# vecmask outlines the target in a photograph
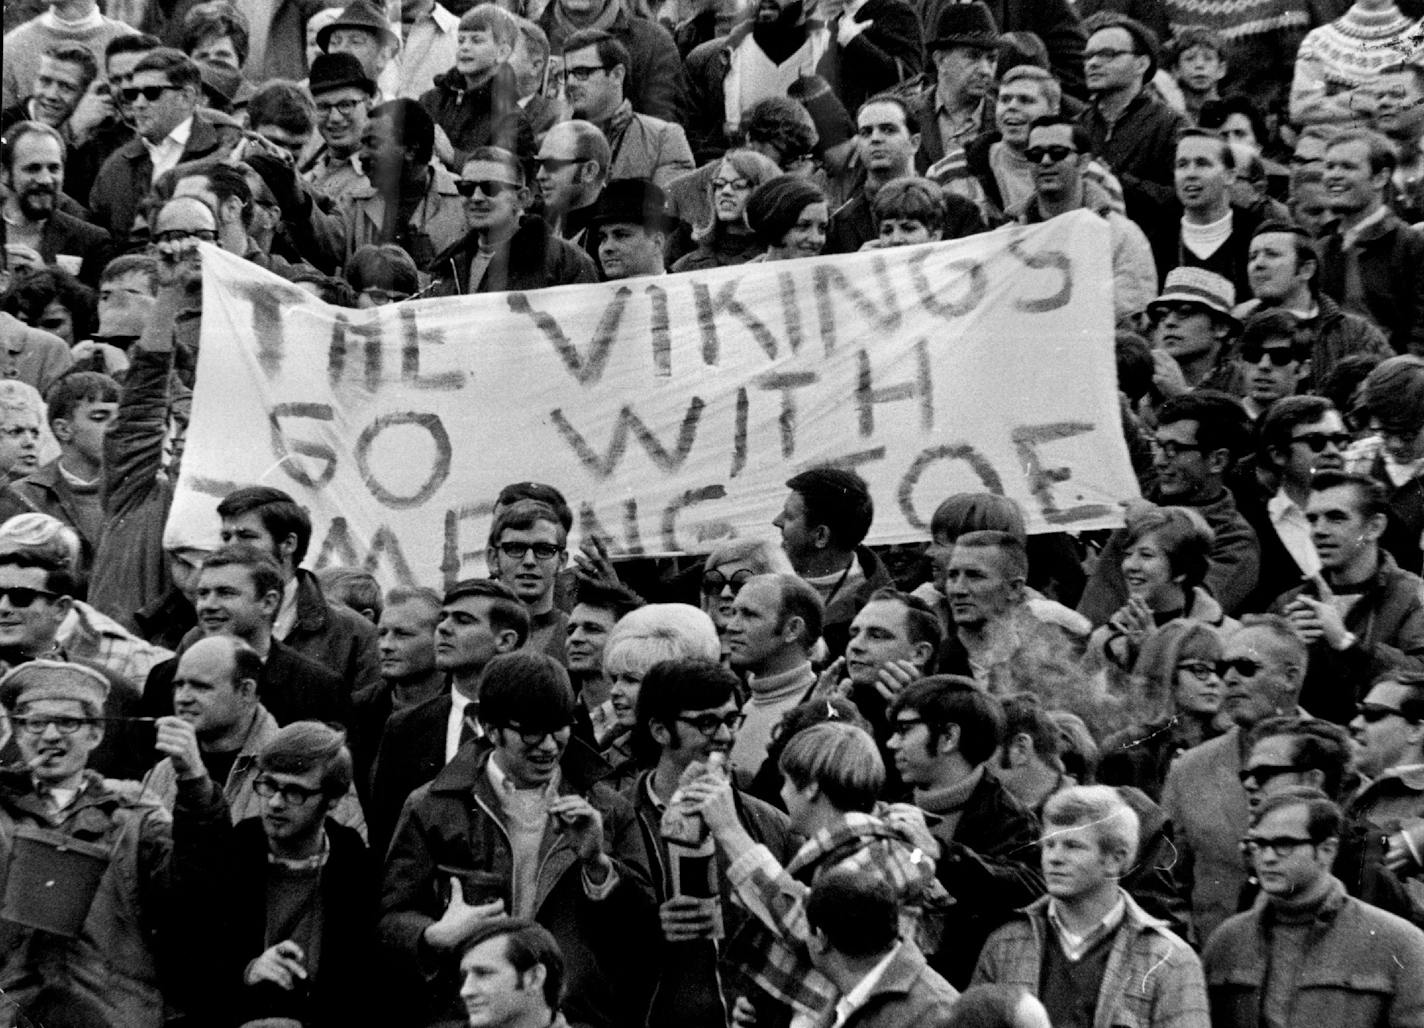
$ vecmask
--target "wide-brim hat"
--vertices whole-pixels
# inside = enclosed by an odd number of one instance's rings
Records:
[[[1156,317],[1160,308],[1168,304],[1187,302],[1201,306],[1221,320],[1238,327],[1240,323],[1232,313],[1235,303],[1235,287],[1229,279],[1203,268],[1183,266],[1174,269],[1168,273],[1161,294],[1146,305],[1149,315]]]
[[[322,51],[326,52],[331,34],[338,28],[359,28],[376,33],[384,43],[395,46],[399,44],[399,39],[392,30],[383,10],[367,0],[355,0],[340,13],[336,20],[320,29],[317,34],[317,43]]]
[[[926,45],[926,53],[956,47],[970,47],[988,50],[998,50],[1000,43],[1000,32],[990,9],[982,2],[948,4],[941,8],[936,23],[934,37]]]
[[[377,83],[367,75],[360,61],[355,55],[348,53],[323,54],[316,56],[312,63],[308,83],[308,91],[314,97],[320,94],[346,88],[356,88],[362,90],[369,97],[375,97],[377,90]]]
[[[596,202],[588,224],[593,225],[616,223],[640,224],[651,230],[666,231],[677,225],[677,219],[668,213],[666,195],[660,187],[644,179],[627,178],[610,181]]]

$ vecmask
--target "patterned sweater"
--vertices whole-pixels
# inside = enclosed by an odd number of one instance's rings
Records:
[[[1339,18],[1308,33],[1298,50],[1290,100],[1291,118],[1298,121],[1313,102],[1374,82],[1381,67],[1404,61],[1418,60],[1424,52],[1424,19],[1410,20],[1395,5],[1380,11],[1363,11],[1357,3]],[[1362,110],[1356,117],[1362,120],[1369,111]]]

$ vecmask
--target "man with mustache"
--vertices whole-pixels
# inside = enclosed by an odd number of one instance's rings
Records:
[[[8,129],[0,146],[6,192],[3,207],[7,243],[29,246],[38,252],[45,263],[73,263],[84,283],[95,286],[111,252],[111,239],[107,232],[59,209],[67,154],[63,137],[55,127],[36,121],[22,121]]]

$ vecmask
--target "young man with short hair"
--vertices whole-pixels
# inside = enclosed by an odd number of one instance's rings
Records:
[[[505,584],[487,579],[470,579],[453,585],[438,605],[433,634],[433,662],[441,681],[449,686],[425,701],[394,713],[379,730],[379,748],[374,761],[369,808],[373,845],[383,852],[394,830],[405,800],[418,787],[434,778],[466,744],[482,737],[479,718],[480,682],[485,668],[494,657],[521,649],[529,635],[528,610]]]
[[[83,47],[97,63],[107,44],[121,36],[134,34],[134,29],[121,21],[104,16],[95,0],[62,0],[44,5],[43,13],[6,33],[3,42],[3,87],[0,91],[0,109],[8,108],[19,102],[31,88],[46,53],[59,44]]]
[[[521,501],[500,512],[492,525],[486,554],[492,577],[508,585],[529,610],[530,626],[526,647],[532,651],[545,653],[563,664],[567,663],[565,651],[568,615],[556,607],[554,601],[556,578],[567,556],[567,533],[553,508],[538,501]]]
[[[1242,404],[1252,422],[1258,421],[1277,401],[1294,395],[1303,388],[1312,376],[1309,345],[1298,341],[1298,321],[1293,315],[1281,310],[1266,310],[1248,316],[1243,323],[1240,345],[1235,358],[1244,384]]]
[[[559,1011],[563,999],[564,961],[557,942],[547,929],[528,919],[500,918],[483,924],[467,941],[459,965],[461,980],[460,996],[468,1015],[470,1028],[565,1028],[566,1023]]]
[[[565,647],[568,671],[577,696],[589,713],[596,740],[601,742],[613,734],[617,726],[611,703],[611,682],[604,669],[604,654],[611,632],[622,617],[643,606],[642,600],[624,587],[606,585],[587,579],[578,579],[576,587],[575,603],[568,617]]]
[[[577,703],[562,666],[540,653],[502,653],[489,663],[482,680],[479,715],[491,745],[465,748],[431,782],[418,788],[407,802],[387,859],[380,931],[387,951],[408,972],[400,983],[410,990],[406,1018],[415,1024],[448,1016],[456,1001],[453,954],[487,922],[503,915],[535,919],[555,936],[568,964],[568,1015],[578,1023],[601,1027],[631,1023],[643,1014],[648,995],[643,946],[657,928],[646,877],[647,857],[627,802],[603,784],[578,780],[560,764],[572,736]]]
[[[1139,838],[1139,819],[1113,788],[1106,786],[1073,786],[1050,797],[1045,808],[1040,860],[1048,893],[988,938],[975,970],[974,981],[1014,984],[1038,996],[1056,1026],[1076,1028],[1128,1020],[1148,1028],[1208,1028],[1210,1021],[1201,963],[1186,943],[1167,929],[1164,923],[1148,915],[1118,883],[1135,859]]]
[[[512,151],[517,151],[522,120],[514,72],[508,63],[519,34],[514,14],[491,3],[480,3],[468,9],[460,17],[457,30],[458,41],[453,61],[435,77],[433,85],[419,97],[420,102],[449,140],[454,152],[448,162],[452,168],[464,166],[475,150],[490,146]]]
[[[1317,790],[1289,790],[1265,800],[1255,811],[1241,845],[1261,884],[1262,898],[1250,911],[1232,916],[1206,940],[1202,956],[1215,1027],[1238,1028],[1274,1021],[1307,1024],[1341,1023],[1362,1028],[1385,1028],[1424,1010],[1424,932],[1395,916],[1349,896],[1330,870],[1339,846],[1341,810]],[[1367,992],[1348,985],[1366,975],[1373,984]]]

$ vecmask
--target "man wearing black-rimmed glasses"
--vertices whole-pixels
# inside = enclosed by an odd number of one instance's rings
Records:
[[[1299,702],[1314,715],[1341,724],[1350,722],[1370,680],[1391,668],[1424,672],[1424,584],[1418,576],[1400,568],[1379,543],[1387,522],[1387,497],[1383,486],[1368,477],[1323,471],[1314,477],[1306,510],[1312,541],[1321,563],[1320,575],[1279,597],[1271,609],[1284,614],[1310,645],[1310,667]]]
[[[530,617],[530,629],[525,648],[551,656],[562,664],[568,664],[565,649],[569,616],[554,603],[556,579],[567,558],[567,533],[556,511],[549,505],[536,500],[522,500],[500,511],[490,531],[487,553],[487,563],[493,578],[509,586],[527,609]]]
[[[1248,796],[1239,776],[1248,755],[1246,733],[1256,724],[1272,716],[1295,713],[1308,659],[1307,645],[1285,618],[1275,615],[1247,615],[1240,629],[1227,639],[1218,669],[1226,688],[1222,709],[1235,725],[1230,730],[1183,753],[1169,770],[1160,803],[1173,824],[1179,859],[1175,874],[1191,904],[1193,924],[1198,941],[1206,938],[1236,907],[1245,878],[1238,843],[1248,824]]]
[[[1262,802],[1241,842],[1259,880],[1264,897],[1250,911],[1234,916],[1207,940],[1202,956],[1215,1028],[1243,1028],[1247,1026],[1337,1024],[1360,1028],[1416,1023],[1424,1012],[1424,933],[1401,919],[1351,897],[1330,870],[1339,845],[1341,810],[1316,789],[1291,789]]]
[[[737,701],[738,676],[720,665],[691,657],[658,662],[648,670],[639,689],[634,737],[635,756],[643,768],[621,793],[632,804],[651,864],[653,890],[659,909],[663,944],[656,968],[650,974],[666,1001],[680,1001],[680,1024],[692,1025],[725,1024],[727,1003],[717,969],[718,941],[734,937],[748,916],[743,906],[729,902],[733,890],[727,878],[728,861],[715,858],[711,839],[672,841],[662,835],[660,825],[669,806],[678,807],[680,782],[692,779],[720,761],[723,768],[743,719]],[[734,803],[743,826],[756,842],[764,844],[784,866],[794,853],[786,814],[734,787]]]
[[[430,269],[439,282],[437,292],[463,294],[533,289],[597,280],[591,257],[556,235],[542,218],[525,214],[532,198],[521,163],[509,150],[486,146],[473,149],[455,185],[462,198],[468,232],[436,257]]]
[[[550,930],[563,952],[567,969],[566,1011],[571,1023],[601,1027],[642,1023],[648,994],[645,956],[656,927],[646,876],[647,856],[628,802],[601,783],[589,784],[564,757],[573,735],[577,705],[564,668],[541,654],[525,652],[500,655],[490,662],[481,681],[479,717],[490,744],[487,748],[466,747],[430,782],[408,799],[386,861],[380,930],[395,988],[405,992],[402,1024],[428,1025],[459,1017],[457,966],[462,944],[491,919],[506,915],[532,919]]]

